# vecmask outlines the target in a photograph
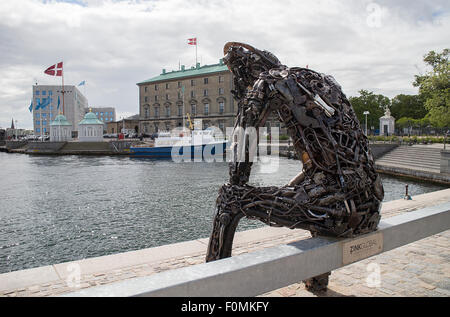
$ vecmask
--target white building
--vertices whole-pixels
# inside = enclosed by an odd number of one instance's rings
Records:
[[[78,131],[78,122],[82,120],[85,113],[84,109],[88,106],[88,101],[82,93],[74,85],[64,85],[64,106],[63,108],[62,85],[33,85],[33,108],[32,112],[33,116],[33,129],[35,135],[50,134],[50,122],[54,121],[54,120],[58,114],[62,113],[72,125],[74,131]],[[48,99],[50,101],[48,105],[43,108],[36,109],[36,105],[45,103]],[[59,99],[59,108],[58,105],[58,97]]]
[[[394,134],[395,130],[395,118],[391,116],[390,109],[386,107],[385,111],[385,115],[384,116],[380,118],[380,135],[385,135],[389,136]]]
[[[83,120],[78,123],[79,131],[78,138],[80,142],[99,142],[103,141],[103,131],[104,123],[98,119],[94,113],[90,112],[85,115]]]
[[[55,120],[50,123],[50,141],[68,141],[72,140],[72,125],[71,123],[67,121],[66,117],[61,114],[56,116]]]

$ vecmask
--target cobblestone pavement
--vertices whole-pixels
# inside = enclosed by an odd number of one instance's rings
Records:
[[[450,230],[441,233],[413,243],[347,266],[332,272],[330,279],[328,291],[318,294],[313,294],[305,290],[303,282],[298,283],[261,295],[262,296],[413,296],[450,296]],[[205,256],[204,251],[186,256],[173,258],[151,264],[145,264],[99,273],[82,275],[77,288],[69,287],[66,281],[61,280],[50,283],[34,285],[19,289],[0,292],[0,296],[14,297],[19,296],[56,296],[81,289],[110,283],[131,278],[145,276],[172,269],[203,263]],[[276,245],[285,244],[310,237],[309,231],[293,230],[287,234],[268,239],[236,246],[233,250],[233,255],[251,252]],[[397,209],[397,212],[388,211],[383,214],[383,218],[394,216],[405,211]]]

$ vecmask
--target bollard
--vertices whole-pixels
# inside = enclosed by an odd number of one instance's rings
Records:
[[[409,185],[406,185],[406,191],[404,199],[407,200],[412,200],[412,197],[409,195],[408,190]]]

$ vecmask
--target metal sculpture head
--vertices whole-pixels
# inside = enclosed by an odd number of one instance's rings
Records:
[[[238,86],[238,90],[245,90],[248,86],[252,86],[254,82],[258,79],[260,74],[274,68],[283,66],[277,57],[273,54],[267,51],[257,49],[248,44],[236,42],[227,42],[224,47],[224,56],[223,60],[235,77],[239,79],[236,83]]]

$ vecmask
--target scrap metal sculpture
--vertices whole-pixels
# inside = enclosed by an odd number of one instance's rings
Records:
[[[268,115],[274,112],[286,128],[293,141],[294,149],[303,162],[303,171],[284,187],[256,187],[248,185],[252,164],[247,155],[252,144],[244,144],[246,160],[236,160],[237,142],[232,143],[233,159],[230,163],[230,181],[220,189],[216,204],[216,212],[206,258],[207,262],[231,256],[234,234],[241,217],[259,220],[271,226],[279,226],[309,230],[313,236],[322,235],[349,237],[376,230],[380,217],[380,208],[384,195],[382,183],[374,168],[374,161],[365,135],[350,103],[333,77],[305,68],[289,68],[281,63],[272,53],[259,50],[245,43],[229,42],[224,47],[224,61],[234,76],[234,97],[238,103],[238,111],[235,129],[257,128],[264,126]],[[312,289],[319,284],[326,287],[329,273],[307,281],[307,285]]]

